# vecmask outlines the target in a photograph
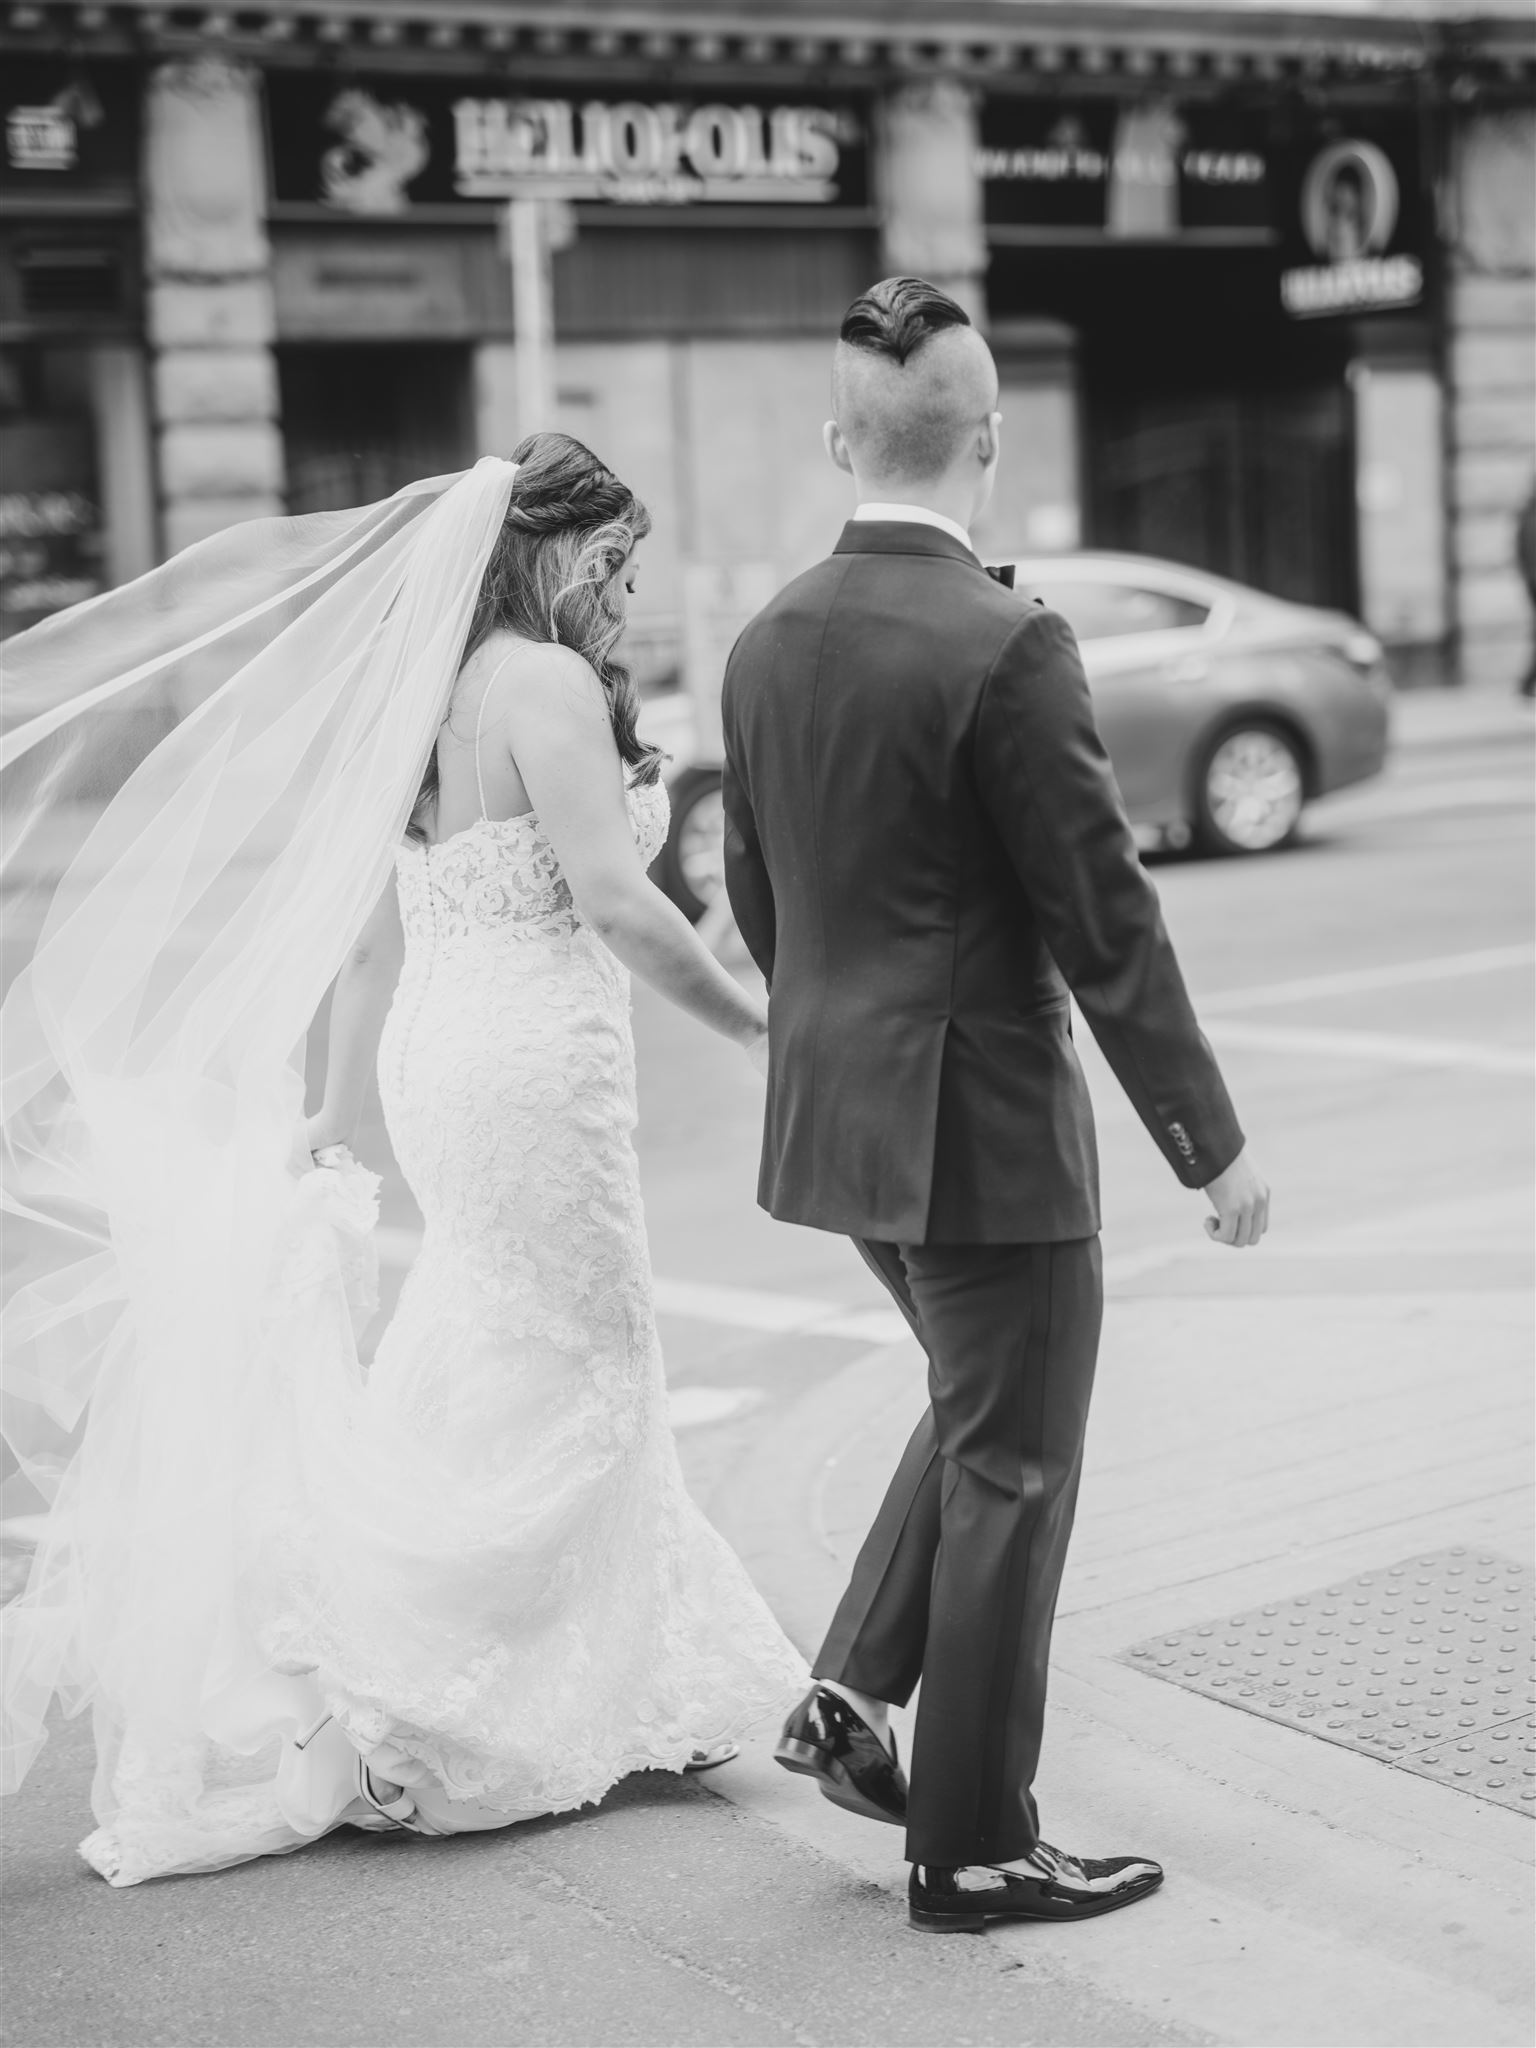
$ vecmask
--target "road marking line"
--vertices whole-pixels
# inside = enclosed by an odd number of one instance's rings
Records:
[[[1201,1015],[1250,1007],[1290,1003],[1424,983],[1447,981],[1531,965],[1536,959],[1536,945],[1521,944],[1428,958],[1221,991],[1195,998]]]
[[[1501,777],[1433,784],[1417,790],[1392,790],[1357,794],[1349,789],[1321,799],[1309,809],[1308,821],[1317,826],[1367,824],[1461,810],[1527,808],[1531,801],[1531,785],[1526,779]]]
[[[909,1325],[897,1310],[849,1310],[845,1305],[778,1293],[770,1293],[729,1286],[656,1277],[654,1302],[659,1313],[762,1332],[836,1336],[875,1345],[895,1343],[910,1335]]]
[[[776,1292],[759,1291],[721,1284],[656,1278],[655,1299],[657,1310],[687,1318],[721,1322],[768,1332],[798,1328],[837,1312],[825,1302]]]
[[[1218,1046],[1386,1065],[1425,1066],[1532,1078],[1532,1056],[1523,1050],[1351,1030],[1327,1030],[1272,1026],[1219,1018],[1211,1024],[1208,1035]]]
[[[1199,1237],[1149,1245],[1133,1251],[1107,1255],[1103,1258],[1103,1280],[1106,1287],[1111,1287],[1192,1257],[1200,1257],[1212,1245],[1208,1237],[1202,1241]]]
[[[668,1396],[669,1425],[676,1431],[717,1424],[730,1419],[759,1405],[765,1397],[762,1389],[754,1388],[721,1388],[689,1385],[671,1390]]]

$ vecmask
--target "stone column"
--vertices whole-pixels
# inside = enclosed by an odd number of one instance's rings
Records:
[[[1453,595],[1461,679],[1469,684],[1512,688],[1528,655],[1532,625],[1530,604],[1515,565],[1515,520],[1536,479],[1536,111],[1519,109],[1477,111],[1464,118],[1454,139],[1448,288],[1450,493]]]
[[[979,327],[986,324],[985,280],[987,263],[982,189],[976,168],[978,138],[974,94],[953,79],[939,77],[909,84],[893,94],[882,108],[878,131],[879,200],[883,211],[882,262],[886,273],[924,276],[963,305]]]
[[[270,250],[265,229],[265,165],[257,80],[249,71],[212,57],[164,65],[150,79],[147,95],[145,157],[147,324],[152,351],[163,539],[167,554],[241,520],[282,512],[284,479],[275,364]]]
[[[158,509],[155,479],[156,469],[144,351],[136,341],[107,341],[90,350],[89,368],[96,433],[97,473],[105,542],[103,568],[108,586],[123,584],[154,567],[158,557]]]

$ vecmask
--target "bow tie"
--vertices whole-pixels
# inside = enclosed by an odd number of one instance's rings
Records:
[[[1009,563],[1001,565],[984,565],[986,574],[1002,586],[1011,590],[1015,584],[1015,564]]]

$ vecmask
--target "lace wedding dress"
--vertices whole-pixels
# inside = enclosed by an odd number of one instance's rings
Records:
[[[396,862],[406,957],[379,1054],[381,1092],[394,1151],[425,1216],[425,1239],[365,1381],[334,1372],[345,1308],[314,1270],[310,1237],[297,1228],[267,1348],[286,1375],[287,1394],[250,1417],[252,1477],[240,1507],[245,1619],[273,1686],[293,1689],[295,1722],[321,1715],[450,1831],[457,1801],[469,1826],[580,1807],[636,1769],[680,1770],[697,1749],[737,1735],[802,1689],[806,1670],[731,1552],[687,1495],[669,1426],[637,1167],[635,1077],[627,973],[582,919],[536,817],[480,821],[438,845],[403,847]],[[81,1846],[88,1861],[116,1884],[295,1848],[348,1814],[349,1785],[317,1799],[291,1743],[257,1782],[206,1791],[174,1817],[163,1757],[148,1771],[118,1760],[115,1819]],[[354,1309],[376,1184],[356,1170],[308,1175],[301,1187],[351,1253]],[[654,784],[629,793],[630,821],[647,863],[666,836],[666,791]],[[188,1763],[209,1784],[206,1755]]]

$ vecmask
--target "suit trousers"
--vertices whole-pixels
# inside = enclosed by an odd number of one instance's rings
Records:
[[[814,1667],[815,1674],[900,1705],[921,1685],[909,1770],[908,1860],[947,1867],[1008,1861],[1026,1855],[1040,1839],[1032,1787],[1041,1746],[1050,1636],[1075,1507],[1102,1313],[1102,1260],[1097,1236],[1061,1243],[917,1246],[854,1240],[910,1321],[928,1356],[930,1400],[886,1493]]]

